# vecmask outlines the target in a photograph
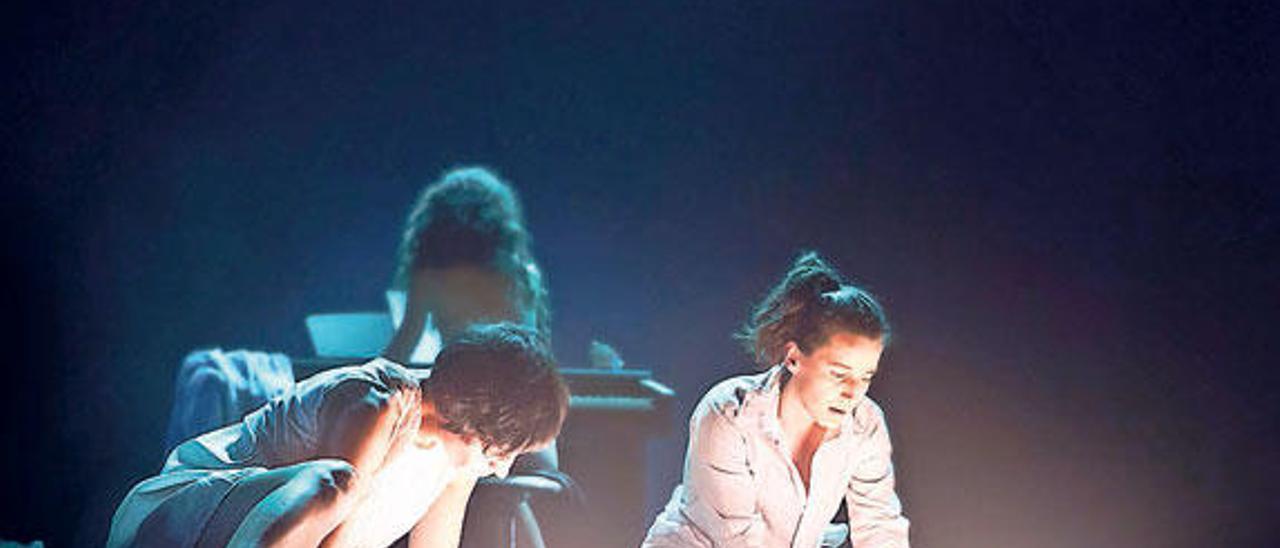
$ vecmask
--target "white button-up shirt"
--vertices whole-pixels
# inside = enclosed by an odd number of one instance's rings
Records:
[[[648,532],[643,547],[817,547],[842,498],[846,501],[852,545],[857,548],[908,546],[908,524],[895,491],[890,439],[882,410],[869,397],[862,400],[833,437],[824,441],[812,456],[810,488],[806,488],[784,445],[778,415],[778,402],[785,370],[780,365],[764,373],[731,378],[716,385],[699,402],[690,420],[690,437],[682,484],[675,489],[670,501]]]

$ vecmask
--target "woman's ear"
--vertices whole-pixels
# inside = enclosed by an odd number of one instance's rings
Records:
[[[783,364],[792,374],[796,373],[799,367],[799,360],[803,357],[803,353],[794,341],[789,341],[784,345],[785,353],[783,359]]]

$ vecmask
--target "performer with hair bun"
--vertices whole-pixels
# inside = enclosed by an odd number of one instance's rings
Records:
[[[880,303],[868,292],[850,283],[815,252],[799,255],[780,283],[759,303],[738,336],[765,372],[723,380],[707,392],[692,414],[683,481],[648,532],[644,547],[817,547],[842,498],[847,503],[851,544],[857,547],[908,547],[908,524],[895,491],[890,439],[882,409],[866,395],[890,336],[890,327]]]

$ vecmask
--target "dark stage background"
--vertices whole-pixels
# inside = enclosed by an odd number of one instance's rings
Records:
[[[4,254],[8,281],[0,538],[100,545],[113,507],[133,482],[158,470],[175,366],[188,350],[207,345],[309,352],[302,320],[310,312],[380,308],[402,217],[416,191],[450,165],[489,164],[518,185],[552,289],[556,351],[568,365],[582,365],[590,339],[608,340],[635,366],[652,368],[681,395],[674,434],[651,450],[651,513],[678,479],[688,409],[709,385],[748,366],[728,335],[800,247],[815,247],[883,297],[900,334],[872,391],[891,419],[902,495],[918,546],[1264,546],[1276,540],[1280,495],[1275,318],[1280,299],[1276,7],[1262,2],[1011,2],[904,5],[898,2],[557,4],[509,2],[483,7],[323,2],[47,3],[6,7]]]

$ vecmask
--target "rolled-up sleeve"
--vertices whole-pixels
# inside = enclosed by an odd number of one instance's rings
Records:
[[[869,437],[854,466],[846,496],[851,544],[857,548],[909,547],[908,535],[909,521],[903,514],[901,504],[895,490],[895,475],[891,458],[892,448],[888,430],[881,409],[873,406],[873,421],[867,433]]]
[[[758,547],[764,544],[764,523],[757,504],[758,489],[750,464],[746,437],[725,413],[704,401],[695,412],[690,423],[690,444],[686,466],[686,516],[716,547]]]

